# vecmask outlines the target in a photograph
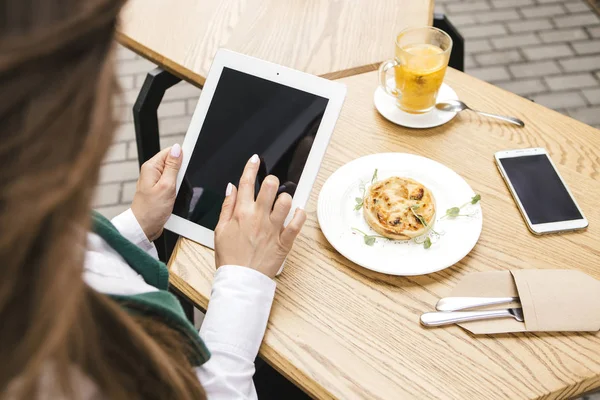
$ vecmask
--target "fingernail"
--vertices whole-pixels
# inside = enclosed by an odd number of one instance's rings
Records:
[[[226,188],[226,197],[230,195],[232,192],[233,185],[230,183],[229,182]]]
[[[299,210],[303,211],[305,209],[303,207],[299,206],[298,205],[297,210]]]
[[[174,144],[171,149],[170,152],[171,156],[176,157],[174,158],[179,158],[179,157],[181,154],[181,146],[178,144]]]
[[[259,159],[258,155],[256,154],[255,154],[250,158],[250,162],[254,164],[258,163]]]

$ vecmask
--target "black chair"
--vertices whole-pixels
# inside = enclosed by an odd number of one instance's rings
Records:
[[[449,66],[460,71],[464,72],[465,54],[465,40],[459,32],[457,28],[453,25],[445,15],[440,13],[434,13],[433,26],[446,32],[452,38],[453,44],[453,48],[450,57]]]

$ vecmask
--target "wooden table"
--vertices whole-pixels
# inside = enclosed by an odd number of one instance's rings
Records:
[[[213,58],[218,48],[223,47],[310,73],[334,79],[376,69],[380,62],[393,56],[393,41],[396,33],[405,27],[430,25],[433,17],[433,0],[203,0],[130,0],[122,14],[118,37],[122,44],[187,81],[203,85]]]
[[[600,337],[596,334],[558,333],[508,334],[476,337],[456,326],[434,329],[423,328],[419,323],[420,314],[434,309],[436,301],[447,294],[465,273],[480,271],[531,268],[575,268],[600,279],[600,131],[457,71],[449,70],[446,80],[466,103],[477,109],[517,116],[527,122],[523,130],[466,111],[442,127],[424,130],[410,130],[393,125],[378,114],[373,105],[373,92],[377,84],[376,72],[341,79],[348,87],[347,98],[307,207],[308,220],[289,257],[285,271],[278,279],[278,287],[268,327],[260,353],[268,362],[312,396],[319,398],[360,398],[377,399],[433,398],[474,399],[567,398],[600,386]],[[316,202],[321,185],[340,166],[360,156],[380,152],[407,152],[423,155],[443,163],[462,175],[482,198],[484,221],[481,238],[472,252],[455,266],[434,274],[412,277],[388,276],[368,271],[345,259],[334,250],[320,231],[316,215]],[[529,233],[493,162],[494,151],[535,146],[547,148],[589,220],[590,226],[586,232],[536,237]],[[182,238],[171,260],[172,281],[200,307],[207,307],[215,265],[212,251]]]

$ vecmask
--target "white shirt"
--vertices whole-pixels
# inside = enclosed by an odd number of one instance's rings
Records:
[[[254,362],[264,335],[275,291],[276,284],[273,280],[258,271],[240,266],[227,265],[218,268],[215,274],[209,305],[199,334],[211,353],[210,360],[196,369],[196,373],[204,389],[209,400],[229,399],[258,399],[252,378],[255,371]],[[88,250],[85,258],[83,278],[88,285],[98,291],[106,294],[131,295],[159,290],[148,284],[98,235],[91,233],[88,236]],[[122,235],[157,259],[155,244],[149,242],[130,209],[111,220]]]

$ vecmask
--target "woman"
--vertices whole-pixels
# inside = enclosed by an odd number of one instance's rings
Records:
[[[254,200],[254,183],[259,164],[258,157],[251,157],[241,177],[239,191],[230,183],[215,236],[216,271],[210,305],[199,336],[184,319],[180,307],[166,291],[166,268],[157,261],[151,240],[159,236],[175,200],[175,178],[184,155],[178,145],[163,151],[143,166],[132,207],[111,223],[99,216],[91,217],[91,200],[102,160],[110,144],[114,128],[112,99],[116,89],[112,53],[115,27],[122,0],[6,0],[0,3],[0,148],[0,319],[0,398],[17,399],[138,399],[256,398],[252,381],[253,363],[264,332],[275,288],[273,278],[305,221],[305,213],[298,209],[289,225],[283,229],[283,221],[291,206],[291,198],[284,194],[275,201],[278,179],[268,176]]]

